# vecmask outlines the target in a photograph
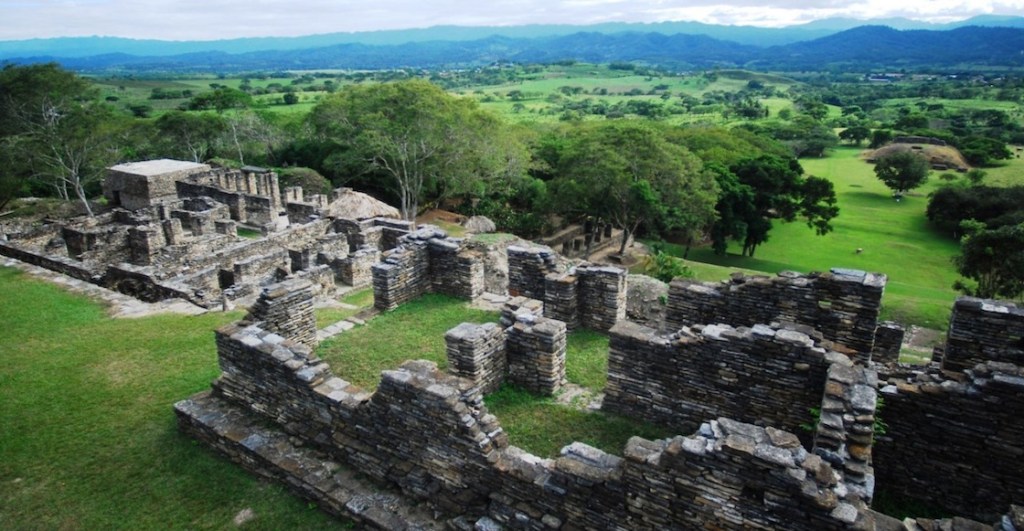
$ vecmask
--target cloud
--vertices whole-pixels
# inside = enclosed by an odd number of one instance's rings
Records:
[[[211,40],[250,36],[286,36],[453,25],[587,24],[612,21],[637,22],[658,22],[672,20],[692,20],[709,23],[781,26],[830,17],[881,18],[898,16],[941,22],[982,14],[1024,15],[1024,0],[905,0],[899,3],[888,0],[497,0],[490,2],[451,0],[424,2],[420,0],[295,0],[288,2],[273,0],[0,0],[4,21],[0,28],[0,39],[8,40],[40,37],[102,35],[173,40]]]

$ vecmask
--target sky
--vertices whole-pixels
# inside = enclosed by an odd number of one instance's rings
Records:
[[[0,0],[0,41],[67,36],[107,36],[168,40],[210,40],[264,36],[294,36],[328,33],[431,27],[436,25],[503,26],[534,24],[589,24],[607,22],[695,21],[714,24],[777,27],[804,23],[824,18],[842,17],[862,19],[901,17],[932,22],[949,22],[984,14],[1024,16],[1024,0],[605,0],[188,0]]]

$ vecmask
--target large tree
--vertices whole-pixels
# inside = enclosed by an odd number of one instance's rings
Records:
[[[527,158],[523,144],[511,136],[501,122],[478,108],[475,101],[452,96],[423,79],[399,82],[369,85],[351,85],[321,101],[310,114],[310,123],[321,141],[329,143],[331,152],[325,164],[337,175],[374,173],[388,177],[398,197],[403,218],[414,219],[428,190],[435,196],[461,193],[487,179],[506,177],[524,172]]]
[[[767,241],[774,219],[793,221],[801,216],[818,235],[824,235],[832,230],[831,222],[839,213],[833,185],[828,180],[812,176],[804,177],[802,168],[796,158],[766,155],[742,161],[728,169],[718,168],[717,174],[722,193],[716,206],[720,219],[712,230],[713,246],[717,253],[724,253],[730,239],[743,242],[742,255],[753,256],[757,247]]]
[[[1017,298],[1024,294],[1024,223],[1013,225],[1006,225],[993,230],[984,229],[982,223],[977,223],[970,229],[972,233],[963,239],[961,252],[954,260],[960,274],[976,282],[973,288],[960,281],[954,286],[967,294],[983,298]]]
[[[878,157],[874,170],[878,178],[888,187],[893,190],[895,197],[899,198],[906,192],[923,184],[927,179],[930,169],[930,165],[925,157],[911,151],[898,151]]]
[[[87,200],[87,187],[98,180],[104,167],[117,159],[116,131],[120,124],[110,107],[96,100],[96,95],[87,81],[51,63],[24,66],[8,65],[0,73],[0,133],[11,164],[0,171],[15,173],[22,179],[30,178],[47,185],[61,199],[79,198],[90,217],[93,211]]]
[[[165,147],[166,152],[192,159],[195,162],[201,162],[211,157],[216,144],[226,129],[225,119],[219,114],[176,111],[170,111],[161,116],[156,122],[161,138],[169,145]]]
[[[570,134],[558,161],[557,176],[552,184],[558,203],[563,211],[571,211],[609,222],[623,231],[620,253],[624,251],[628,241],[641,226],[654,230],[685,230],[707,227],[714,219],[714,206],[718,191],[713,176],[704,169],[700,160],[686,149],[668,142],[660,130],[640,122],[614,121],[581,126]]]

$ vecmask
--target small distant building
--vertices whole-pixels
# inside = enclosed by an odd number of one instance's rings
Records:
[[[136,210],[174,201],[179,199],[175,183],[195,173],[211,171],[211,167],[207,164],[167,159],[157,159],[148,161],[125,163],[110,167],[103,183],[103,193],[111,205],[120,206],[129,210]]]

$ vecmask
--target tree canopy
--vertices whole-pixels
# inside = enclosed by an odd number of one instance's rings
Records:
[[[839,214],[835,192],[831,181],[813,176],[803,177],[803,169],[795,158],[764,155],[759,157],[746,159],[728,168],[721,166],[714,167],[721,192],[716,208],[719,218],[712,230],[713,249],[720,254],[725,252],[730,239],[742,242],[742,255],[753,256],[757,247],[767,241],[773,219],[792,221],[801,216],[819,236],[832,231],[831,221]]]
[[[911,151],[897,151],[878,158],[874,170],[878,178],[888,187],[893,190],[894,194],[897,198],[901,196],[906,192],[923,184],[927,179],[930,169],[929,163],[925,157]]]
[[[1024,223],[1013,225],[1007,225],[991,230],[975,227],[975,231],[964,238],[962,242],[961,252],[954,260],[958,273],[977,283],[972,287],[961,281],[954,286],[967,294],[983,298],[992,298],[1015,299],[1024,293]]]

